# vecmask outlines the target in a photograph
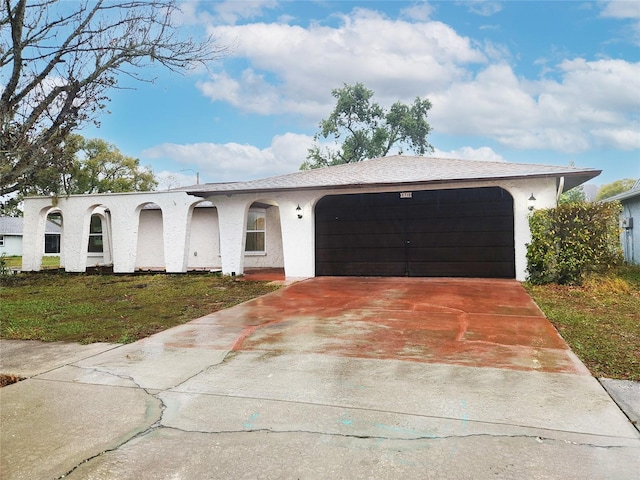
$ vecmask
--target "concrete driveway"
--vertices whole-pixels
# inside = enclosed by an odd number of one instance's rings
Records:
[[[504,280],[372,278],[322,278],[301,281],[271,294],[166,331],[133,344],[88,346],[48,363],[43,356],[40,374],[0,390],[2,479],[74,479],[337,478],[482,478],[637,479],[640,468],[640,435],[584,366],[580,363],[517,282]],[[34,373],[33,344],[2,342],[2,369],[28,367]]]

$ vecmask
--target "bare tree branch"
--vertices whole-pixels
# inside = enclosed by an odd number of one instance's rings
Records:
[[[0,196],[27,187],[40,169],[54,167],[68,135],[89,122],[95,122],[108,101],[108,91],[120,87],[117,81],[125,75],[141,81],[152,81],[145,74],[145,67],[155,64],[180,73],[202,66],[206,67],[227,53],[228,47],[219,45],[215,38],[197,41],[183,35],[174,19],[179,10],[176,0],[84,0],[72,3],[56,0],[2,0],[0,15],[0,119]]]

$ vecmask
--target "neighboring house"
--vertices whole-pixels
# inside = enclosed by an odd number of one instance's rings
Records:
[[[621,230],[620,239],[625,261],[631,264],[640,264],[640,178],[630,190],[606,199],[605,202],[619,201],[622,205],[623,209],[620,215],[620,226]]]
[[[7,256],[22,256],[23,232],[23,218],[19,217],[0,217],[0,255],[4,254]],[[45,231],[41,254],[50,255],[60,255],[60,238],[61,228],[51,221],[47,221]]]
[[[526,279],[526,245],[531,239],[528,220],[532,208],[554,207],[560,194],[597,176],[601,171],[583,168],[404,156],[393,156],[245,182],[196,185],[164,192],[80,195],[55,199],[36,197],[25,199],[25,238],[22,270],[40,270],[40,244],[47,215],[55,211],[63,217],[61,264],[67,271],[81,272],[91,265],[108,264],[118,273],[154,269],[178,273],[196,269],[220,270],[225,274],[242,274],[247,267],[283,267],[287,277],[308,277],[324,275],[487,277]]]

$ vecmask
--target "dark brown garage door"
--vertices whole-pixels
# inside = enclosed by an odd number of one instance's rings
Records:
[[[316,275],[357,276],[437,276],[515,278],[513,199],[509,193],[498,187],[462,189],[326,196],[316,205]]]

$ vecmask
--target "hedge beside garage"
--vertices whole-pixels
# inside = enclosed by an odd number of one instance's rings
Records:
[[[582,203],[560,204],[557,208],[537,210],[531,214],[529,221],[532,238],[531,243],[527,245],[528,279],[533,284],[557,283],[562,284],[580,284],[586,272],[602,271],[621,264],[623,260],[619,237],[619,229],[618,220],[621,206],[618,202],[604,203]]]

